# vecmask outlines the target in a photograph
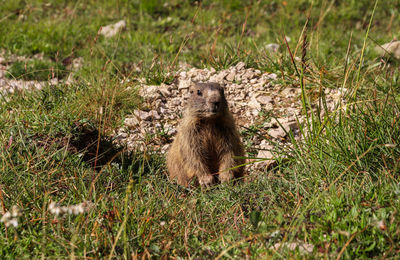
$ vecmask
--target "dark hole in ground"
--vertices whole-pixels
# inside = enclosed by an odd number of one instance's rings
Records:
[[[50,135],[42,134],[36,134],[31,137],[38,146],[42,147],[46,150],[58,149],[65,148],[70,154],[81,154],[82,161],[88,164],[97,171],[99,171],[108,164],[113,163],[117,163],[122,169],[126,170],[130,165],[133,171],[138,172],[140,167],[142,169],[142,174],[150,171],[149,165],[156,165],[156,161],[160,159],[156,156],[145,156],[141,153],[133,152],[129,152],[123,147],[119,147],[113,144],[111,137],[105,136],[99,133],[98,129],[88,123],[75,122],[71,127],[68,136],[64,133],[59,133]],[[143,163],[144,159],[147,163]]]
[[[119,147],[113,144],[111,137],[101,135],[97,129],[89,124],[74,123],[72,134],[72,137],[69,141],[69,146],[68,150],[72,153],[83,153],[82,160],[87,163],[97,171],[99,171],[108,164],[113,163],[118,164],[121,171],[123,172],[132,171],[133,173],[132,177],[136,179],[149,173],[154,172],[154,169],[160,169],[163,162],[162,156],[156,154],[148,156],[143,154],[142,152],[129,152],[123,147]],[[128,178],[128,174],[121,174],[125,176],[120,178]]]
[[[122,148],[118,148],[113,144],[111,139],[106,137],[102,136],[96,128],[87,124],[76,123],[72,132],[72,137],[70,141],[68,150],[73,153],[83,153],[83,160],[91,165],[94,169],[99,170],[105,165],[115,160],[116,162],[121,160],[120,156],[124,156],[128,159],[131,159],[129,155],[125,153]]]

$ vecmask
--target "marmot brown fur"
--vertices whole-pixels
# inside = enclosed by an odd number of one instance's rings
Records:
[[[245,163],[244,155],[245,155],[238,131],[236,129],[234,120],[228,108],[223,88],[218,83],[196,83],[189,88],[189,97],[184,115],[178,129],[178,132],[167,156],[167,165],[170,178],[175,180],[180,184],[187,187],[194,179],[194,183],[206,186],[220,182],[225,182],[243,176],[244,172],[244,167],[236,167]]]

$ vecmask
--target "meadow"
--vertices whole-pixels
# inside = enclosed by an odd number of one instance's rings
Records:
[[[21,91],[0,95],[0,213],[14,212],[16,222],[0,223],[0,257],[12,259],[18,257],[110,259],[163,258],[189,259],[296,258],[361,259],[370,258],[397,258],[400,252],[400,63],[394,56],[378,54],[379,46],[400,37],[400,1],[341,0],[211,1],[148,0],[84,1],[0,0],[0,55],[7,66],[6,78],[44,81],[55,76],[60,82],[36,91]],[[242,61],[249,67],[280,75],[279,85],[301,88],[304,114],[308,118],[300,127],[303,139],[290,138],[291,148],[277,150],[280,155],[274,167],[256,175],[251,175],[238,184],[226,183],[207,189],[187,189],[170,182],[166,176],[165,156],[157,151],[128,153],[125,149],[113,147],[110,135],[143,100],[137,91],[143,78],[148,85],[171,84],[181,62],[200,68],[225,69]],[[324,102],[323,89],[347,88],[346,104],[322,116]],[[113,37],[107,38],[99,34],[100,27],[120,21],[126,20],[126,28]],[[82,66],[75,72],[73,84],[65,84],[71,61],[82,57]],[[271,55],[264,47],[270,43],[280,44],[279,54]],[[13,61],[13,57],[25,57],[24,61]]]

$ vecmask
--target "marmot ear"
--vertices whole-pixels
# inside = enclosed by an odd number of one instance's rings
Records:
[[[189,85],[188,89],[189,93],[193,93],[194,89],[195,89],[195,85],[196,83],[190,80],[188,85]]]
[[[224,95],[224,87],[220,85],[220,90],[222,95]]]
[[[192,94],[194,93],[195,89],[195,84],[190,84],[189,89],[189,93]]]

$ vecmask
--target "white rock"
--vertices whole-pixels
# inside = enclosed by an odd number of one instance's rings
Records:
[[[224,79],[228,74],[229,73],[225,70],[224,70],[220,72],[219,73],[212,76],[212,79],[210,78],[211,81],[220,82],[222,82]]]
[[[191,84],[191,80],[180,80],[179,82],[178,89],[185,89],[189,88]]]
[[[378,46],[376,47],[376,51],[382,55],[389,54],[393,55],[396,59],[400,59],[400,41],[393,41],[388,43],[381,45],[383,46]]]
[[[160,116],[157,111],[153,110],[148,112],[140,110],[134,110],[134,115],[138,117],[139,118],[144,121],[148,121],[154,119],[160,119]]]
[[[267,44],[265,47],[265,49],[271,53],[277,53],[279,50],[279,45],[274,43],[269,43],[271,44]]]
[[[129,118],[125,118],[124,122],[124,126],[125,124],[126,126],[131,127],[139,125],[140,122],[139,121],[136,117],[127,117]]]
[[[257,158],[266,158],[271,159],[273,158],[273,154],[270,151],[266,150],[259,150],[258,155],[257,153]]]
[[[295,97],[295,96],[297,93],[298,92],[296,88],[286,88],[282,90],[281,95],[286,98],[290,98]]]
[[[159,93],[165,97],[167,97],[171,96],[170,86],[165,84],[162,84],[158,89]]]
[[[300,253],[306,254],[312,253],[314,249],[314,245],[302,242],[298,241],[300,242],[289,242],[277,243],[271,248],[278,251],[280,248],[284,248],[288,249],[292,251],[296,250],[296,248],[298,248]]]
[[[235,67],[237,71],[239,71],[245,68],[245,63],[243,62],[239,62]]]
[[[82,67],[83,65],[83,58],[81,57],[77,57],[79,58],[75,58],[72,62],[72,69],[75,70],[76,70]]]
[[[249,81],[251,82],[249,83],[254,84],[258,82],[258,79],[256,78],[254,78]]]
[[[120,32],[120,31],[126,27],[126,23],[125,20],[122,20],[118,22],[117,23],[108,25],[101,28],[100,33],[102,35],[107,38],[111,37],[115,35]]]
[[[276,80],[278,76],[276,75],[278,74],[272,73],[266,73],[262,75],[265,76],[266,79],[272,80]]]
[[[226,80],[231,82],[235,80],[235,78],[236,72],[233,71],[231,72],[226,76]]]
[[[277,128],[269,129],[268,134],[274,138],[280,139],[278,138],[284,138],[286,135],[285,131],[280,127]]]
[[[159,90],[159,86],[153,85],[143,85],[139,91],[139,94],[143,97],[147,99],[153,100],[159,98],[160,96]]]
[[[256,99],[259,103],[264,105],[273,103],[273,100],[271,96],[264,95],[260,95],[256,97]]]
[[[248,107],[252,109],[259,109],[257,110],[261,109],[261,105],[257,100],[255,97],[252,97],[250,101],[248,103]]]

